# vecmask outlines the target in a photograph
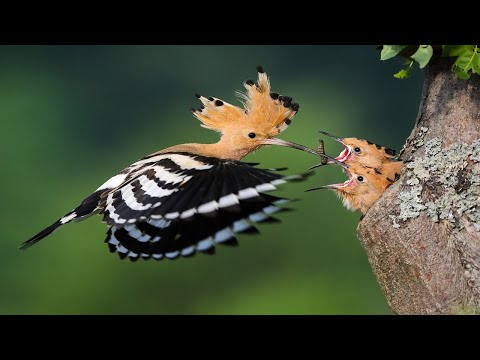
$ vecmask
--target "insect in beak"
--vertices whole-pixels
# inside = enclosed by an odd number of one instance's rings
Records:
[[[308,147],[295,143],[281,139],[275,138],[270,138],[262,141],[262,144],[267,145],[272,145],[283,146],[301,150],[306,152],[317,156],[321,156],[328,159],[329,163],[334,163],[340,166],[346,170],[349,166],[337,160],[336,159],[325,154],[320,153],[317,151]],[[317,167],[323,164],[319,164],[314,166],[309,169],[310,170]]]
[[[341,143],[345,148],[336,159],[339,161],[343,162],[344,161],[351,155],[352,151],[351,147],[343,142],[343,138],[341,138],[327,132],[318,130],[318,132],[327,136]],[[331,162],[326,163],[330,165]]]

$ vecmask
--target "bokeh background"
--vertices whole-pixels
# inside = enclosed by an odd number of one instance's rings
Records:
[[[274,91],[292,96],[302,106],[292,125],[281,137],[313,147],[318,144],[320,129],[342,136],[356,136],[400,150],[413,125],[421,95],[423,75],[418,69],[404,82],[391,77],[402,66],[401,61],[380,62],[377,46],[0,46],[0,149],[2,175],[0,182],[2,234],[0,238],[0,314],[389,314],[389,309],[355,233],[360,214],[347,211],[331,191],[302,192],[313,186],[346,180],[338,167],[321,167],[309,181],[286,186],[278,194],[301,199],[290,206],[296,210],[278,215],[283,223],[259,225],[260,235],[240,235],[238,248],[218,247],[215,256],[199,254],[192,258],[157,262],[153,261],[132,263],[109,253],[104,242],[106,228],[98,216],[85,222],[67,226],[27,251],[18,251],[18,245],[68,211],[116,172],[145,155],[174,144],[188,142],[215,142],[218,135],[200,127],[188,109],[199,105],[195,92],[235,103],[234,90],[242,89],[243,80],[256,77],[255,65],[261,64],[270,76]],[[270,147],[248,156],[245,160],[259,162],[265,167],[289,167],[288,174],[302,172],[319,160],[308,154],[285,148]],[[326,139],[326,152],[336,156],[342,146]]]

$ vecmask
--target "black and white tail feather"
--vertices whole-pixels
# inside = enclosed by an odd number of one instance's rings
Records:
[[[164,258],[173,259],[182,256],[187,257],[199,252],[210,254],[214,253],[216,244],[237,245],[235,234],[258,232],[254,224],[264,222],[273,222],[278,221],[271,215],[288,209],[280,206],[292,200],[265,194],[284,182],[304,179],[310,175],[283,176],[269,171],[256,168],[247,163],[231,160],[225,160],[186,153],[155,153],[138,161],[107,181],[88,197],[76,208],[51,225],[23,243],[20,247],[25,249],[44,238],[63,225],[75,221],[83,220],[94,214],[103,214],[103,219],[109,226],[106,241],[111,252],[117,252],[122,259],[126,257],[132,260],[153,258],[159,260]]]

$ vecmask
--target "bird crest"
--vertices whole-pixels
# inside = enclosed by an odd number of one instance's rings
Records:
[[[286,129],[299,109],[299,104],[293,103],[291,97],[272,92],[269,79],[261,66],[257,67],[258,75],[257,84],[252,80],[248,80],[244,81],[245,93],[238,91],[236,93],[244,107],[235,106],[215,97],[206,97],[196,94],[202,103],[199,109],[192,109],[194,116],[202,122],[202,127],[223,133],[227,132],[229,128],[248,127],[269,137],[277,135]]]

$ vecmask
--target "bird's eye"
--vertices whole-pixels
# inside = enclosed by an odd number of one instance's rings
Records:
[[[358,176],[357,179],[359,182],[363,182],[364,180],[363,176]]]
[[[252,132],[248,134],[249,138],[253,138],[252,139],[256,137],[256,134]]]
[[[356,153],[360,154],[361,153],[361,149],[359,147],[355,147],[354,150]]]

